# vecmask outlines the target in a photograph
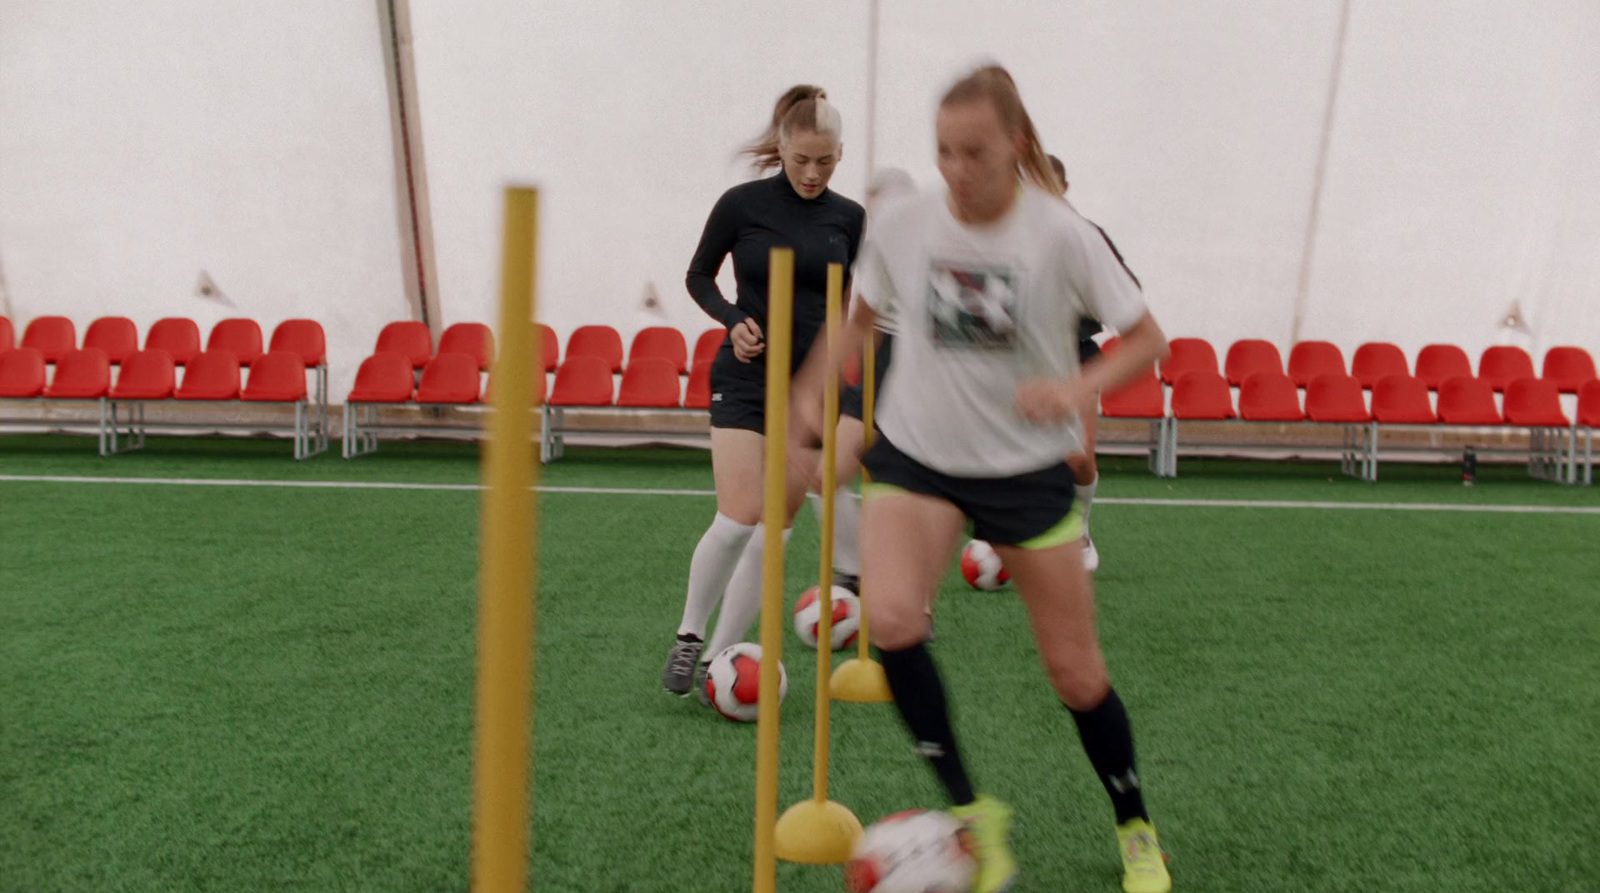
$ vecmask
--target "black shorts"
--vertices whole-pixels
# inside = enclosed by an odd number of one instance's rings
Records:
[[[862,463],[872,478],[864,488],[864,497],[870,499],[896,492],[908,492],[940,498],[956,506],[970,521],[972,537],[994,544],[1038,550],[1080,540],[1084,531],[1082,514],[1074,500],[1074,479],[1071,469],[1063,462],[1015,476],[975,478],[951,476],[929,468],[902,452],[878,431],[874,444],[863,456]]]
[[[1079,342],[1079,350],[1080,354],[1079,358],[1080,366],[1101,354],[1100,346],[1092,339],[1081,339]]]
[[[874,362],[875,372],[874,376],[875,396],[882,393],[882,387],[892,358],[893,334],[883,333],[875,351]],[[863,384],[849,385],[843,388],[840,393],[840,416],[863,420],[864,412]]]
[[[731,348],[731,343],[725,343],[714,359],[710,379],[711,394],[710,411],[710,427],[742,429],[765,435],[766,363],[755,360],[748,364],[739,363]]]

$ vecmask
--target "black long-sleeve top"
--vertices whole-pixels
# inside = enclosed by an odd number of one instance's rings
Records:
[[[773,247],[789,247],[795,251],[793,366],[797,370],[825,322],[827,264],[842,263],[847,281],[858,251],[864,222],[863,206],[828,189],[814,199],[804,199],[794,189],[784,173],[735,186],[724,193],[712,209],[685,279],[689,293],[705,312],[727,328],[749,318],[756,322],[765,338],[769,337],[768,317],[769,253]],[[735,304],[725,299],[715,281],[725,257],[732,253],[737,291]],[[763,362],[736,365],[754,377],[762,374]],[[722,350],[732,353],[731,340],[725,342]]]

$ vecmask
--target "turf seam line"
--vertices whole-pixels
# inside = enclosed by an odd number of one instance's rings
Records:
[[[1443,511],[1532,514],[1600,515],[1600,507],[1578,506],[1506,505],[1305,500],[1266,500],[1100,497],[1095,500],[1098,505],[1219,508],[1365,510],[1388,511]],[[340,481],[308,481],[184,478],[17,475],[0,475],[0,482],[260,487],[437,491],[480,491],[482,485],[471,484]],[[638,496],[715,496],[714,490],[554,486],[537,487],[542,493]]]

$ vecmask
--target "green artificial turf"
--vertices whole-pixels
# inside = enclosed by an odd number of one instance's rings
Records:
[[[477,492],[0,482],[0,891],[467,891]],[[1095,507],[1101,630],[1114,678],[1134,720],[1146,789],[1181,891],[1590,891],[1600,868],[1600,602],[1595,593],[1600,516],[1104,505]],[[542,499],[533,890],[608,893],[749,890],[755,731],[663,694],[657,677],[680,612],[689,554],[713,511],[707,496],[546,493]],[[1015,593],[973,593],[953,574],[942,589],[935,645],[976,782],[1015,805],[1023,890],[1119,890],[1108,803],[1040,672]],[[101,460],[78,438],[0,438],[0,474],[474,483],[477,451],[469,445],[386,444],[376,457],[292,462],[283,443],[153,440],[145,452]],[[1481,468],[1479,486],[1464,489],[1449,468],[1398,467],[1376,486],[1341,479],[1325,465],[1186,461],[1179,479],[1162,482],[1121,460],[1108,462],[1101,496],[1600,505],[1595,491],[1526,482],[1519,468]],[[838,704],[834,713],[832,793],[864,819],[941,802],[889,705]],[[547,485],[709,489],[706,454],[679,450],[576,450],[544,471]],[[815,658],[786,632],[781,791],[783,806],[809,795]],[[817,577],[815,523],[803,513],[789,551],[789,600]],[[838,869],[780,864],[780,891],[838,891]]]

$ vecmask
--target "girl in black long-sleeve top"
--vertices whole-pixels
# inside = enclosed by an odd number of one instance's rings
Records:
[[[730,188],[714,205],[687,275],[687,289],[699,305],[730,332],[712,365],[711,437],[718,512],[696,548],[691,561],[684,614],[661,680],[666,691],[683,696],[696,687],[704,704],[703,669],[720,650],[740,641],[759,613],[763,536],[760,530],[765,420],[765,364],[760,361],[766,346],[769,251],[775,247],[793,248],[795,257],[792,369],[798,369],[825,322],[827,265],[838,262],[849,273],[861,239],[864,211],[860,205],[827,189],[842,153],[840,117],[821,88],[800,84],[779,98],[767,133],[747,150],[761,171],[780,167],[780,173]],[[737,287],[736,300],[730,304],[714,281],[726,257],[732,254]],[[805,481],[793,480],[789,488],[787,515],[791,520],[804,495]],[[723,603],[715,635],[706,648],[705,628],[720,599]]]

